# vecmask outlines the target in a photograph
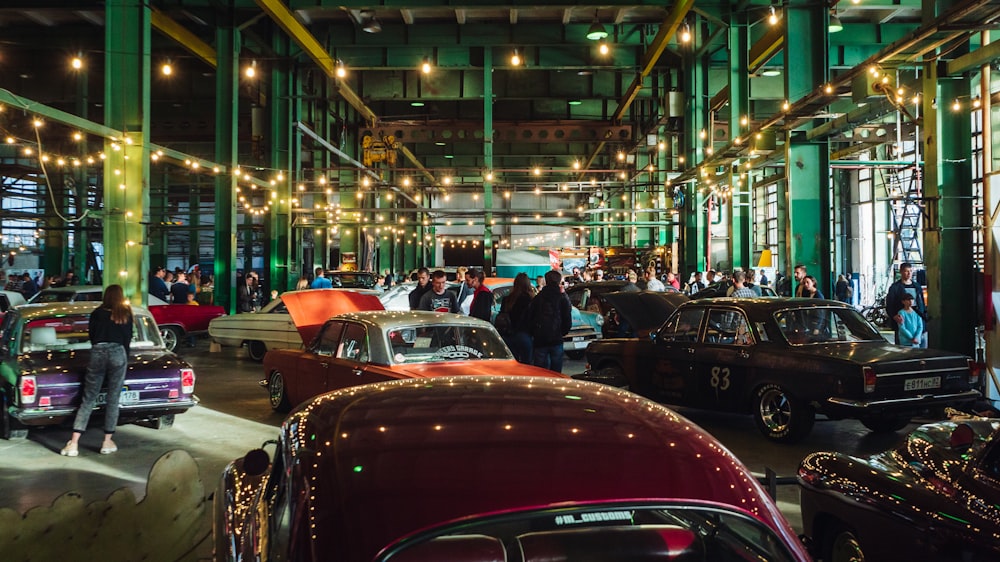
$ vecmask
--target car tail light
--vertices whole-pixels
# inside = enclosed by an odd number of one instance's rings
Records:
[[[974,385],[978,384],[979,379],[982,369],[983,365],[974,361],[972,358],[968,359],[969,375],[969,381],[970,385]]]
[[[182,393],[189,394],[193,392],[195,383],[195,377],[193,369],[181,369],[181,375]]]
[[[875,391],[876,381],[876,376],[873,368],[869,366],[863,366],[862,370],[864,381],[864,393],[871,393]]]
[[[35,402],[37,395],[36,379],[35,376],[21,376],[20,387],[21,402],[24,404],[31,404]]]
[[[46,407],[50,407],[51,405],[51,397],[45,396],[47,397],[41,397],[39,400],[39,406],[44,408]]]

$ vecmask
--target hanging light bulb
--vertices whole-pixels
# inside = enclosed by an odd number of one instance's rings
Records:
[[[517,49],[515,48],[511,57],[510,62],[512,66],[519,66],[522,64],[522,60],[519,54]]]
[[[336,62],[336,73],[337,77],[342,78],[346,77],[347,72],[346,67],[342,61],[339,58]]]
[[[165,62],[161,65],[161,72],[164,76],[168,76],[172,75],[172,67],[171,63],[169,61]]]
[[[778,22],[778,17],[774,5],[769,6],[769,10],[768,23],[771,25],[776,25]]]
[[[431,73],[432,67],[430,61],[428,57],[424,57],[422,62],[421,69],[422,73],[427,74]]]
[[[608,55],[610,51],[610,47],[609,46],[606,42],[602,40],[599,44],[598,46],[598,50],[601,55],[604,56]]]
[[[690,27],[686,19],[683,24],[682,31],[680,37],[681,43],[687,43],[691,41],[691,32]]]
[[[250,65],[245,70],[245,76],[248,78],[254,78],[256,75],[256,61],[252,60]]]

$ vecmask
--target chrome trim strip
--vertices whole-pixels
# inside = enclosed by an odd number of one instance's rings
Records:
[[[864,409],[872,407],[894,405],[919,404],[923,402],[935,402],[949,400],[959,401],[979,398],[982,395],[976,390],[970,390],[952,394],[933,395],[927,394],[914,397],[874,401],[867,402],[840,398],[829,398],[825,401],[834,406]]]
[[[967,367],[964,371],[954,367],[950,368],[944,368],[915,371],[905,371],[882,373],[875,372],[876,378],[884,377],[907,376],[931,376],[944,373],[951,373],[959,375],[968,375],[969,373]]]

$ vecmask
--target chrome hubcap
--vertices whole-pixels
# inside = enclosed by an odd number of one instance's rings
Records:
[[[270,385],[270,400],[272,407],[276,407],[280,404],[283,394],[283,379],[280,373],[275,373],[272,377]]]
[[[781,430],[787,427],[790,422],[791,416],[791,406],[785,394],[777,390],[769,390],[761,397],[760,404],[760,416],[767,428],[773,431]]]

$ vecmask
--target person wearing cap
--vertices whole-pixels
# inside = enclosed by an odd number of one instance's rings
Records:
[[[154,296],[164,301],[169,301],[169,289],[164,280],[166,272],[165,267],[159,266],[153,270],[153,274],[150,278],[149,287],[149,293]]]
[[[913,308],[914,300],[914,296],[910,293],[902,293],[901,298],[902,308],[898,311],[897,318],[897,341],[902,345],[917,348],[927,348],[926,334],[924,331],[924,324],[922,316]]]

